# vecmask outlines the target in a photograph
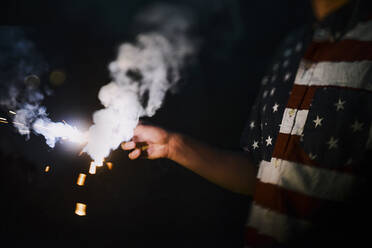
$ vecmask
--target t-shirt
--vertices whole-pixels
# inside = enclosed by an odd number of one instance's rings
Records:
[[[270,68],[262,80],[261,88],[242,136],[242,147],[252,158],[258,166],[257,183],[245,230],[246,247],[279,246],[309,234],[319,225],[326,222],[328,214],[342,206],[346,206],[365,177],[365,162],[372,145],[372,19],[360,16],[348,15],[350,8],[342,8],[314,28],[305,27],[294,32],[281,44]]]

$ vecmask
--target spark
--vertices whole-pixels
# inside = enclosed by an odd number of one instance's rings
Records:
[[[109,170],[112,170],[113,164],[112,162],[106,162],[106,164]]]
[[[18,114],[17,113],[11,110],[9,110],[9,113],[14,115]]]
[[[86,214],[86,204],[82,203],[76,203],[75,214],[79,215],[80,216],[85,216]]]
[[[90,175],[91,174],[96,174],[96,166],[94,162],[91,162],[89,170]]]
[[[0,120],[7,121],[7,119],[2,117],[0,117]]]
[[[22,123],[13,121],[13,124],[23,126],[27,126]]]
[[[6,123],[4,124],[10,123],[8,121],[0,120],[0,123]]]
[[[82,186],[84,185],[86,177],[86,174],[82,173],[80,173],[78,177],[77,184],[77,185]]]
[[[46,169],[43,171],[48,172],[50,171],[50,166],[48,164],[45,168]]]

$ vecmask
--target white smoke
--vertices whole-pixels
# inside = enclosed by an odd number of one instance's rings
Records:
[[[26,34],[21,27],[3,26],[0,29],[0,106],[12,112],[6,120],[12,123],[18,132],[28,138],[32,132],[38,134],[43,135],[48,145],[53,148],[58,140],[65,139],[74,142],[83,143],[85,138],[84,134],[80,133],[77,129],[63,122],[53,122],[49,119],[45,107],[41,105],[44,99],[44,95],[50,93],[50,90],[41,84],[40,78],[47,70],[48,66],[42,56],[36,48],[32,41],[26,38]]]
[[[133,136],[133,132],[138,123],[140,117],[147,116],[151,118],[161,106],[168,91],[175,88],[180,79],[180,71],[187,59],[196,52],[196,44],[188,35],[191,23],[190,15],[183,10],[164,5],[151,8],[141,14],[137,19],[144,24],[150,26],[156,26],[155,30],[138,35],[134,44],[125,43],[120,46],[116,60],[109,64],[109,70],[112,78],[111,82],[100,89],[98,97],[105,108],[94,113],[93,118],[94,123],[89,130],[88,142],[84,149],[92,158],[95,162],[100,163],[124,141],[130,140]]]

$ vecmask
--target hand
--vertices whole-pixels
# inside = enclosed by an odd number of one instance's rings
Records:
[[[121,146],[123,150],[133,150],[129,153],[128,157],[133,160],[139,158],[141,154],[145,152],[148,159],[169,158],[170,150],[170,143],[172,135],[171,133],[161,128],[153,126],[144,125],[140,124],[135,128],[134,133],[133,139],[131,141],[122,143]]]

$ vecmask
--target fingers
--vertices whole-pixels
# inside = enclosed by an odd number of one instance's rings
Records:
[[[136,143],[134,141],[130,141],[128,142],[124,142],[121,144],[121,148],[124,150],[132,150],[136,148]]]
[[[129,153],[128,157],[132,160],[139,158],[139,157],[141,154],[141,150],[138,148],[137,148],[134,150],[130,153]]]
[[[121,148],[126,151],[134,150],[129,153],[128,157],[133,160],[138,158],[141,157],[147,157],[147,150],[149,146],[149,145],[141,143],[137,143],[133,141],[128,141],[130,142],[124,142],[121,144]]]

